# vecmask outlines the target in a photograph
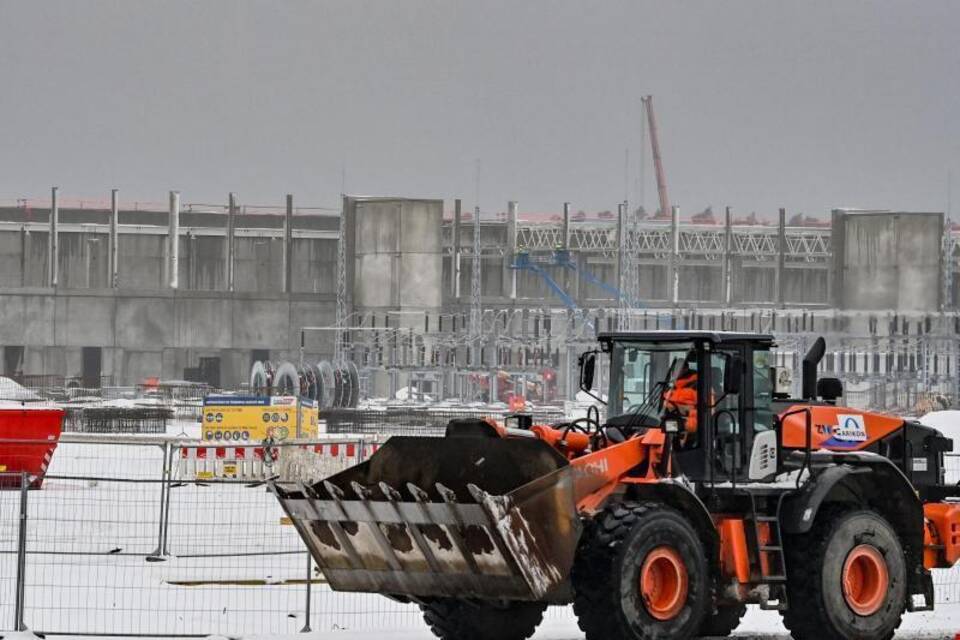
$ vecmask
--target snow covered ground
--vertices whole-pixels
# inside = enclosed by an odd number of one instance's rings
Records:
[[[185,485],[172,487],[166,552],[155,562],[160,539],[160,476],[162,449],[154,445],[61,444],[55,455],[48,480],[43,490],[29,492],[28,564],[25,619],[29,627],[40,631],[106,633],[219,634],[225,637],[366,640],[390,636],[392,640],[425,640],[432,638],[415,607],[400,605],[380,596],[334,593],[318,583],[311,588],[310,634],[299,633],[306,626],[306,556],[293,528],[282,524],[279,505],[263,488],[233,484]],[[960,571],[938,573],[938,598],[944,602],[935,613],[907,614],[899,638],[953,638],[960,628]],[[12,618],[15,549],[19,492],[0,491],[0,629],[9,628]],[[776,613],[751,609],[737,633],[740,638],[788,638]],[[572,640],[582,638],[569,608],[551,608],[535,640]],[[173,424],[170,435],[197,436],[195,423]],[[16,637],[0,631],[0,637]]]

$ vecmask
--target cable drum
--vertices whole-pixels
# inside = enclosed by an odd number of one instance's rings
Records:
[[[330,362],[325,359],[317,363],[320,394],[320,408],[327,409],[334,407],[337,399],[336,390],[336,378],[334,370]]]
[[[299,373],[294,365],[288,361],[284,361],[277,369],[274,386],[275,392],[279,395],[292,395],[299,396],[301,387]]]
[[[347,363],[347,369],[350,391],[350,402],[346,406],[353,408],[357,407],[359,403],[360,389],[358,368],[352,360]]]
[[[305,391],[304,395],[312,401],[317,401],[319,398],[319,383],[315,366],[311,364],[307,364],[301,368],[301,378],[304,382]]]
[[[338,367],[334,369],[334,401],[333,406],[336,408],[341,408],[348,405],[344,401],[349,399],[349,383],[344,378],[345,369]]]
[[[252,393],[257,396],[265,396],[270,395],[272,387],[272,367],[268,361],[262,362],[258,360],[254,362],[251,368],[249,386]]]

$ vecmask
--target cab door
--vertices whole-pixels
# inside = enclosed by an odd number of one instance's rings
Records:
[[[709,355],[708,385],[704,399],[707,406],[711,431],[708,458],[709,472],[716,482],[740,482],[746,479],[751,439],[747,424],[746,403],[744,399],[748,397],[745,372],[750,368],[746,366],[746,346],[734,344],[720,344]]]

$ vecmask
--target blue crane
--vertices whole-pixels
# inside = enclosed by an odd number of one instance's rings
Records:
[[[581,278],[597,286],[611,294],[617,301],[622,300],[632,307],[641,307],[645,305],[636,300],[632,300],[617,288],[605,282],[586,269],[578,267],[571,258],[569,250],[555,250],[549,264],[566,268],[578,273]],[[549,273],[538,263],[530,259],[530,255],[525,252],[516,254],[514,263],[511,267],[515,269],[530,271],[540,276],[551,290],[555,293],[570,310],[579,310],[576,302],[563,287],[559,285]]]

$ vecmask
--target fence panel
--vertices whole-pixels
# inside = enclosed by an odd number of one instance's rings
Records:
[[[15,615],[18,539],[21,492],[18,487],[21,480],[18,474],[8,474],[0,472],[0,629],[15,629]]]
[[[181,635],[289,635],[308,628],[318,631],[422,629],[422,622],[416,606],[400,604],[378,595],[331,592],[316,567],[311,570],[309,589],[306,548],[263,483],[229,477],[224,457],[209,478],[176,471],[184,449],[208,448],[205,443],[129,438],[76,437],[58,446],[41,489],[27,492],[26,571],[24,589],[26,626],[37,632],[70,634]],[[342,438],[310,443],[281,443],[267,474],[325,475],[357,462],[371,454],[374,442]],[[12,628],[15,620],[17,548],[21,494],[12,478],[0,492],[0,629]],[[960,604],[960,569],[934,571],[938,605]],[[960,481],[960,455],[947,455],[947,481]],[[555,608],[548,614],[551,619],[569,619],[570,608]]]

